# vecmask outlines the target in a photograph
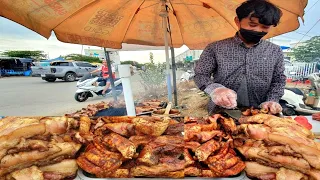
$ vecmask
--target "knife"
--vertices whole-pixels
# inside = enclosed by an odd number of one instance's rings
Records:
[[[242,112],[238,109],[224,109],[223,112],[225,113],[230,117],[236,120],[239,120],[241,118],[242,114]]]

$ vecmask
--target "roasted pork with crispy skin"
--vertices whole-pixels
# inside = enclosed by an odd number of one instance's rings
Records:
[[[313,139],[314,136],[312,132],[302,126],[292,119],[286,118],[281,118],[271,115],[263,114],[259,114],[254,116],[242,119],[242,123],[238,129],[238,133],[246,136],[244,139],[245,143],[236,143],[236,147],[243,156],[248,160],[253,162],[247,164],[246,172],[249,176],[261,179],[320,179],[320,150],[317,144]],[[268,171],[267,173],[256,171],[258,166],[266,168],[259,168]],[[234,137],[240,137],[239,134]],[[260,163],[256,164],[252,165],[252,163]]]
[[[145,145],[154,140],[155,138],[156,137],[146,136],[131,136],[129,139],[135,146],[137,149],[139,145]]]
[[[6,135],[0,137],[0,159],[2,159],[5,155],[8,149],[14,148],[15,146],[19,144],[21,138],[29,138],[38,135],[44,134],[46,130],[46,128],[44,124],[35,124],[33,125],[25,126],[21,128],[15,130]]]
[[[201,177],[201,169],[200,169],[196,167],[190,166],[192,167],[186,167],[184,170],[185,177],[186,176],[197,177]]]
[[[279,169],[270,167],[269,166],[265,166],[260,164],[256,162],[250,161],[246,161],[245,164],[246,165],[245,170],[248,177],[256,177],[259,179],[263,180],[276,179],[276,173],[277,173]]]
[[[199,147],[196,149],[195,154],[195,155],[199,161],[204,161],[215,151],[220,148],[220,147],[219,143],[214,140],[211,140],[203,144]]]
[[[45,180],[43,173],[39,168],[35,166],[30,166],[32,167],[26,168],[12,172],[9,176],[12,178],[8,178],[8,176],[7,175],[7,179],[22,180]]]
[[[299,172],[284,168],[280,168],[280,169],[276,174],[276,179],[279,180],[299,180],[307,178],[305,175]]]
[[[214,130],[210,131],[202,131],[197,133],[193,133],[193,132],[189,134],[191,136],[188,136],[193,138],[188,139],[192,141],[197,141],[203,143],[208,141],[216,136],[220,136],[220,137],[224,135],[222,131],[218,130]]]
[[[109,134],[103,138],[103,140],[108,146],[112,148],[116,148],[125,158],[131,159],[134,155],[136,151],[136,147],[132,142],[125,138],[115,133],[111,133]]]
[[[1,160],[0,169],[0,177],[10,172],[21,169],[29,167],[37,162],[42,160],[46,160],[47,157],[56,153],[60,152],[61,150],[58,146],[52,145],[52,146],[48,151],[40,152],[36,150],[28,152],[21,152],[17,154],[13,154],[4,156]]]
[[[123,136],[129,137],[129,136],[134,134],[134,125],[130,123],[121,122],[119,123],[109,123],[104,125],[105,127],[115,133],[119,134]]]
[[[220,121],[221,124],[226,131],[227,132],[232,133],[236,131],[237,129],[236,125],[233,119],[231,118],[225,118],[221,116]]]
[[[145,118],[134,118],[133,121],[135,128],[136,131],[146,135],[155,136],[159,136],[163,134],[165,132],[169,125],[169,118],[166,118],[166,116],[163,120],[157,121],[151,122],[153,121],[148,120]]]
[[[140,165],[132,168],[131,171],[130,170],[132,176],[139,177],[143,176],[145,177],[149,177],[151,176],[155,177],[163,176],[169,177],[165,175],[165,173],[178,171],[183,170],[184,170],[185,164],[185,162],[184,161],[180,161],[176,163],[168,163],[158,164],[154,166],[146,166]]]
[[[112,172],[121,166],[122,163],[121,158],[122,157],[113,156],[111,155],[107,156],[95,148],[94,148],[87,151],[84,154],[84,155],[88,161],[89,161],[97,166],[101,167],[105,170],[103,171]]]
[[[1,118],[0,125],[0,137],[8,134],[20,128],[24,128],[23,127],[32,125],[39,124],[39,122],[42,117],[22,117],[8,116],[10,117],[6,117],[2,119]]]
[[[40,120],[40,123],[44,123],[46,127],[46,134],[53,134],[51,135],[58,134],[63,134],[67,132],[69,124],[68,118],[63,116],[61,117],[45,117]]]
[[[25,151],[36,150],[42,151],[46,151],[50,148],[48,146],[49,142],[41,140],[26,139],[22,138],[21,139],[20,143],[13,148],[8,150],[7,154],[12,154]]]
[[[160,153],[165,154],[170,154],[172,157],[177,156],[183,154],[184,143],[182,137],[176,136],[159,136],[153,141],[145,146],[140,153],[137,159],[138,162],[148,165],[155,165],[160,162],[159,161],[159,155]]]
[[[88,117],[82,116],[81,118],[80,116],[80,121],[79,134],[82,135],[89,134],[90,129],[91,125],[91,119]]]
[[[195,141],[191,141],[189,142],[185,142],[185,148],[187,149],[191,149],[194,153],[196,150],[201,144]]]
[[[102,116],[104,117],[99,117],[99,120],[101,120],[105,122],[106,123],[118,123],[123,122],[128,123],[132,123],[132,121],[134,118],[135,117],[125,116]]]
[[[189,150],[188,149],[184,149],[184,153],[185,165],[187,166],[191,165],[195,163],[195,161],[189,152]]]
[[[166,135],[183,135],[181,134],[184,130],[184,123],[182,122],[174,124],[169,124],[169,125],[165,132],[163,133]]]
[[[85,171],[89,173],[94,174],[98,177],[104,177],[105,173],[105,172],[101,167],[97,166],[89,161],[90,160],[87,160],[85,156],[83,155],[85,154],[81,154],[77,159],[77,161],[76,159],[78,165]]]
[[[39,168],[43,173],[45,179],[54,179],[48,177],[60,177],[56,179],[63,179],[68,177],[72,177],[76,176],[76,173],[78,169],[78,164],[77,166],[76,160],[72,159],[66,159],[58,163],[40,167]]]

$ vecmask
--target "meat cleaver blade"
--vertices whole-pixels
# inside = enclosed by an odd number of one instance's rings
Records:
[[[225,113],[232,118],[238,120],[241,118],[242,114],[242,112],[240,110],[236,109],[228,109],[224,110]]]

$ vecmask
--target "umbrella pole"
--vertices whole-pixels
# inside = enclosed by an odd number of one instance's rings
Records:
[[[104,48],[105,55],[108,67],[108,71],[111,84],[112,90],[112,94],[115,102],[116,100],[117,102],[116,89],[115,91],[114,81],[112,74],[111,59],[110,61],[109,51],[106,51],[106,48]]]
[[[160,15],[162,18],[163,22],[164,38],[165,45],[166,63],[166,74],[167,82],[168,98],[169,102],[172,102],[172,98],[171,81],[170,67],[169,56],[168,43],[168,39],[167,26],[168,28],[167,22],[168,12],[166,10],[165,6],[162,6],[165,8],[161,11]],[[164,4],[165,1],[162,0]]]
[[[177,95],[177,91],[176,76],[176,68],[175,59],[174,48],[172,47],[170,47],[171,51],[172,68],[173,78],[173,86],[174,100],[175,106],[178,106]]]

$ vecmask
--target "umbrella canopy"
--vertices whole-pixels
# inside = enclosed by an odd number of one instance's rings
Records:
[[[122,43],[160,46],[164,46],[164,35],[162,19],[159,14],[163,8],[163,1],[165,2],[168,12],[169,23],[171,28],[172,43],[173,47],[179,47],[185,44],[191,49],[204,49],[206,45],[212,42],[233,36],[238,29],[234,23],[235,9],[245,0],[136,0],[29,0],[2,0],[0,3],[0,15],[23,25],[47,38],[51,36],[51,31],[54,31],[58,39],[64,42],[80,44],[100,46],[109,48],[122,49]],[[290,0],[290,3],[284,0],[269,0],[282,9],[283,15],[279,26],[273,29],[266,38],[271,37],[297,29],[299,25],[298,17],[302,17],[308,0]]]
[[[47,38],[49,38],[53,30],[58,40],[65,42],[88,45],[101,46],[105,48],[122,49],[122,43],[155,46],[165,46],[166,58],[166,67],[168,95],[169,101],[172,101],[171,92],[171,76],[169,68],[169,57],[168,46],[175,47],[180,47],[185,44],[191,49],[204,49],[209,43],[227,38],[236,35],[237,27],[234,21],[235,13],[235,9],[246,0],[111,0],[21,0],[2,0],[0,3],[0,15],[21,24]],[[298,17],[302,17],[308,0],[290,0],[290,2],[282,0],[269,0],[283,10],[283,15],[279,25],[270,32],[265,38],[276,36],[299,28],[299,22]]]

